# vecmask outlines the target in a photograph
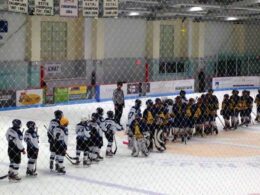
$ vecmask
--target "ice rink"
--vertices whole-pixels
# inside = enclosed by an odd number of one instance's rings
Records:
[[[20,172],[22,177],[22,181],[18,183],[9,183],[7,179],[0,181],[0,194],[91,194],[95,195],[100,194],[159,194],[219,194],[260,194],[260,124],[252,124],[248,127],[241,127],[235,131],[223,132],[221,123],[217,120],[220,132],[218,136],[214,135],[203,137],[195,137],[185,145],[179,141],[176,143],[168,143],[167,149],[164,153],[152,152],[148,158],[143,157],[135,158],[131,157],[131,153],[122,142],[127,139],[123,132],[117,133],[116,138],[118,146],[117,154],[111,159],[104,158],[104,161],[94,164],[87,168],[81,166],[72,166],[65,158],[65,163],[67,174],[62,176],[49,172],[49,146],[44,125],[48,125],[49,121],[53,118],[53,112],[57,109],[61,109],[70,120],[69,131],[69,141],[68,152],[71,156],[75,156],[75,126],[83,116],[89,116],[98,107],[103,107],[106,113],[109,109],[113,109],[113,105],[111,101],[108,102],[68,105],[7,111],[0,112],[0,175],[5,175],[8,171],[7,142],[5,138],[6,131],[14,118],[22,119],[23,124],[23,128],[28,120],[34,120],[39,128],[38,132],[40,136],[40,149],[38,162],[37,164],[38,174],[37,178],[30,178],[25,176],[27,161],[27,157],[22,155],[22,162]],[[133,104],[134,100],[127,100],[122,123],[126,123],[128,111]],[[215,92],[221,102],[224,93],[232,93],[229,91],[224,92]],[[251,90],[251,96],[255,98],[256,91]],[[197,94],[191,94],[186,96],[196,98]],[[144,97],[142,110],[145,108],[145,99]],[[104,155],[106,147],[103,147],[102,154]],[[253,120],[256,117],[252,115]]]

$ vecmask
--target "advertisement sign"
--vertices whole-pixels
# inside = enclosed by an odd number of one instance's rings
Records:
[[[27,15],[28,11],[28,0],[8,0],[8,11],[23,13],[26,13]]]
[[[78,15],[78,0],[60,0],[60,16],[64,16],[77,17]]]
[[[241,88],[256,87],[260,86],[260,78],[252,76],[253,77],[221,77],[213,78],[212,84],[212,88],[215,89],[222,89],[237,88]]]
[[[185,80],[175,80],[174,83],[174,92],[178,92],[182,90],[185,90],[187,92],[194,92],[194,90],[195,80],[193,79],[189,79]]]
[[[150,83],[128,83],[127,86],[127,95],[132,94],[142,94],[149,93],[150,91]]]
[[[12,107],[16,106],[16,91],[10,90],[0,90],[0,108],[7,107]]]
[[[69,95],[68,90],[69,92],[68,88],[60,87],[58,88],[54,88],[54,103],[66,102],[69,101]]]
[[[61,73],[61,64],[53,63],[55,64],[45,64],[44,68],[45,66],[45,72],[46,76],[48,74],[57,74]]]
[[[16,106],[26,106],[35,105],[39,105],[43,104],[43,90],[41,89],[33,89],[29,90],[22,90],[16,91]]]
[[[99,7],[99,0],[83,0],[83,16],[88,17],[98,17]]]
[[[54,4],[53,0],[35,0],[35,7],[34,14],[37,15],[54,15]]]
[[[87,95],[87,86],[76,86],[74,87],[69,87],[68,91],[69,95],[69,100],[75,100],[86,99]]]
[[[103,5],[103,12],[104,10],[103,15],[105,17],[117,17],[118,15],[118,0],[104,0]]]

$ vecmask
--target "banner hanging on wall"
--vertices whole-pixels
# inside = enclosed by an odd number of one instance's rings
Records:
[[[54,4],[53,0],[35,0],[35,6],[34,15],[47,15],[47,16],[55,14],[54,13]]]
[[[98,17],[99,7],[99,0],[83,0],[83,16],[88,17]]]
[[[26,106],[35,105],[39,105],[43,104],[43,90],[41,89],[34,89],[30,90],[22,90],[16,91],[16,106]]]
[[[10,90],[0,90],[0,108],[7,107],[12,107],[16,106],[16,91]]]
[[[23,13],[26,13],[27,15],[28,11],[28,0],[8,0],[8,11]]]
[[[54,91],[54,103],[67,102],[68,102],[69,98],[69,95],[68,88],[62,87],[58,87],[60,88],[55,88]]]
[[[69,87],[69,92],[68,90],[69,96],[69,100],[75,100],[86,99],[87,95],[87,86],[77,86],[73,87]]]
[[[46,75],[51,74],[57,74],[61,73],[61,64],[53,63],[55,64],[45,64],[44,67],[45,73]]]
[[[77,17],[78,17],[78,0],[60,0],[60,16]]]
[[[118,0],[104,0],[103,7],[103,16],[106,17],[117,17],[118,15]]]

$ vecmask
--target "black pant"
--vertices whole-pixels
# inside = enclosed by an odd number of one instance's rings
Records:
[[[123,105],[117,105],[119,104],[115,105],[115,123],[116,121],[119,125],[120,124],[121,116],[122,118],[123,109]]]

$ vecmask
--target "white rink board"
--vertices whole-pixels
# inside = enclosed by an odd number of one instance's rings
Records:
[[[241,76],[243,77],[221,77],[213,78],[212,84],[212,88],[215,89],[228,89],[237,88],[241,88],[246,87],[244,88],[251,87],[256,87],[260,86],[260,77],[253,76],[251,77],[245,77]]]

